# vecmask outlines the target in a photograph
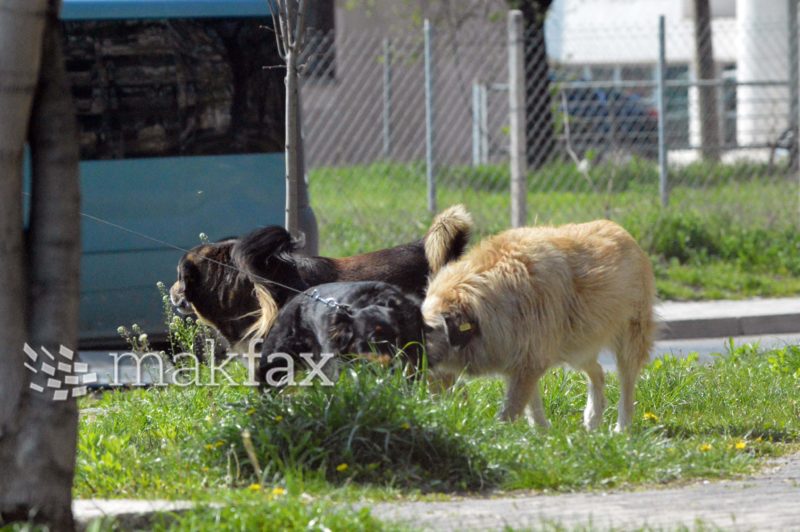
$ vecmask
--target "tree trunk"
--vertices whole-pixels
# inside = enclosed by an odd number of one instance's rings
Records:
[[[550,161],[555,147],[555,138],[554,121],[550,91],[550,74],[544,32],[545,16],[553,0],[519,0],[508,2],[512,7],[520,9],[523,15],[525,31],[526,123],[526,154],[528,170],[535,170]]]
[[[286,136],[285,140],[286,160],[286,184],[287,188],[286,205],[286,217],[285,222],[286,230],[294,237],[298,237],[300,232],[298,222],[299,201],[298,190],[299,181],[302,177],[299,173],[300,169],[298,153],[298,147],[300,142],[299,131],[298,101],[299,91],[297,69],[297,56],[294,50],[287,50],[286,63]]]
[[[78,335],[80,237],[78,164],[79,160],[78,136],[74,109],[64,67],[59,23],[56,9],[49,9],[43,37],[37,42],[43,43],[39,76],[30,119],[28,137],[31,150],[32,187],[27,269],[27,284],[20,284],[28,301],[27,312],[15,311],[27,321],[27,341],[36,351],[41,345],[56,357],[56,362],[70,363],[70,358],[58,356],[61,345],[76,350]],[[45,392],[32,390],[25,386],[17,389],[18,397],[13,421],[5,426],[2,443],[4,448],[3,481],[0,485],[0,507],[6,519],[24,519],[46,524],[53,530],[72,530],[74,526],[71,505],[77,434],[77,407],[74,399],[55,400],[51,389],[46,387],[47,376],[39,372],[32,381],[45,387]],[[2,358],[5,365],[23,367],[22,343],[3,340],[9,352]],[[20,203],[21,195],[3,196],[4,201]],[[54,378],[62,382],[68,373],[59,369]],[[19,382],[26,385],[30,382],[26,371]]]
[[[13,0],[5,2],[0,12],[0,288],[0,391],[0,509],[0,520],[18,517],[27,512],[25,494],[13,491],[12,483],[17,460],[18,436],[20,421],[19,414],[28,379],[28,375],[23,365],[24,357],[22,347],[26,339],[26,292],[22,197],[22,162],[24,146],[34,91],[38,77],[46,0]]]
[[[713,50],[710,7],[709,0],[693,0],[694,8],[695,61],[696,79],[701,80],[712,80],[716,79]],[[707,160],[718,161],[720,153],[720,127],[717,103],[717,88],[713,86],[699,86],[698,91],[698,110],[699,114],[702,157]]]

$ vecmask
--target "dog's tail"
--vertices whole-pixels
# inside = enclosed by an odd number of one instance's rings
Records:
[[[423,240],[425,255],[429,265],[430,272],[434,274],[449,262],[460,257],[468,243],[473,225],[472,217],[463,205],[458,204],[450,207],[436,216]]]
[[[241,239],[235,244],[231,252],[234,265],[247,274],[256,285],[262,285],[278,299],[278,303],[294,295],[293,292],[305,290],[307,286],[302,279],[293,254],[298,248],[298,244],[284,228],[277,226],[269,226],[252,232]]]

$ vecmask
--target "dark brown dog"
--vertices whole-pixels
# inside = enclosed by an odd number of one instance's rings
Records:
[[[299,291],[324,283],[340,281],[382,281],[396,285],[406,292],[423,296],[429,274],[435,273],[446,263],[459,257],[467,245],[472,225],[471,217],[462,206],[456,205],[440,213],[434,220],[425,237],[418,241],[361,255],[343,258],[306,257],[295,254],[296,244],[283,228],[275,226],[259,229],[239,240],[231,239],[195,247],[182,258],[178,265],[178,278],[169,291],[172,302],[182,313],[194,313],[202,321],[218,330],[236,351],[240,351],[249,340],[266,336],[280,308]]]

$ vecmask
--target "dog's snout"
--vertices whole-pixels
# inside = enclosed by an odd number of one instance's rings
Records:
[[[182,282],[176,281],[171,287],[169,291],[170,302],[180,313],[187,313],[191,312],[191,307],[185,296],[185,288]]]

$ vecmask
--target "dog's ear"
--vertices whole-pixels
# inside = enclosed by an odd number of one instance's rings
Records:
[[[403,302],[399,296],[393,294],[387,296],[385,300],[381,302],[381,306],[387,307],[391,309],[399,309],[403,308]]]
[[[353,318],[349,313],[339,310],[334,313],[328,333],[328,338],[332,348],[335,352],[340,353],[345,352],[352,341],[354,334],[354,327]]]
[[[449,342],[452,347],[463,347],[469,343],[479,332],[478,321],[463,315],[444,315]]]

